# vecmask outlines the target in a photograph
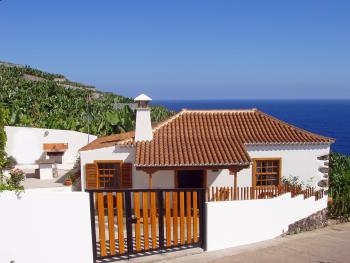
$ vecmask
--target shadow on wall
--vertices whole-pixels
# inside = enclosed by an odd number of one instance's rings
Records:
[[[263,145],[246,145],[246,148],[248,152],[251,151],[287,151],[310,150],[327,150],[329,146],[328,144],[322,144],[320,145],[267,145],[269,146]]]

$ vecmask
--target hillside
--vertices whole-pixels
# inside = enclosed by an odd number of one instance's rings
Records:
[[[45,128],[74,130],[84,132],[88,132],[100,136],[126,131],[133,130],[135,125],[135,114],[133,110],[133,100],[129,98],[111,93],[98,91],[95,87],[86,85],[71,81],[61,74],[52,74],[28,67],[0,61],[0,106],[5,109],[5,124],[13,126],[21,126]],[[152,121],[157,122],[164,120],[174,113],[163,107],[153,106],[151,111]]]

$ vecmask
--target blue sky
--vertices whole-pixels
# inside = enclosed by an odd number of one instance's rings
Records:
[[[0,60],[24,64],[55,73],[62,73],[72,80],[94,85],[101,89],[133,97],[144,92],[155,99],[218,99],[315,98],[350,98],[350,1],[298,0],[261,1],[207,0],[146,1],[120,0],[101,1],[1,0],[0,5]]]

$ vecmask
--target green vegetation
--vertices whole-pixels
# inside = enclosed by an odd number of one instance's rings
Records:
[[[3,108],[0,107],[0,192],[5,190],[14,191],[21,191],[25,188],[21,185],[24,180],[25,177],[23,171],[16,169],[11,170],[9,174],[9,177],[5,177],[3,173],[3,170],[8,168],[9,167],[11,168],[15,161],[13,157],[7,157],[7,155],[5,151],[6,140],[7,140],[5,131],[4,122],[4,112]]]
[[[16,159],[12,156],[8,156],[6,159],[6,160],[5,164],[3,168],[6,170],[9,170],[14,169],[17,164],[17,163]]]
[[[1,179],[0,186],[0,192],[3,191],[7,190],[8,191],[13,191],[20,192],[24,190],[24,188],[22,184],[25,179],[25,175],[23,171],[19,169],[14,169],[9,172],[9,176],[5,178],[2,177]]]
[[[69,81],[66,80],[59,83],[62,84],[71,86],[80,88],[95,89],[95,87],[93,86],[85,85],[77,82]]]
[[[5,130],[5,126],[4,111],[0,106],[0,178],[2,175],[2,170],[7,163],[7,156],[5,151],[6,141],[7,140]],[[1,180],[0,182],[1,184]]]
[[[332,201],[329,207],[329,213],[331,217],[337,219],[341,221],[346,221],[350,219],[350,157],[336,153],[332,153],[330,156],[330,168],[329,189],[329,193],[332,198]]]
[[[287,185],[291,187],[301,187],[303,188],[308,187],[298,176],[294,176],[290,175],[289,177],[282,177],[282,183],[283,185]]]
[[[36,69],[34,69],[28,66],[24,66],[26,67],[21,68],[21,72],[22,70],[23,74],[27,74],[38,77],[43,78],[47,80],[54,80],[56,78],[64,78],[64,76],[60,74],[52,74]]]
[[[28,67],[19,67],[4,65],[0,65],[0,103],[3,107],[5,125],[72,130],[91,133],[100,136],[109,135],[113,133],[123,132],[133,130],[135,126],[135,113],[127,104],[133,101],[129,98],[110,93],[98,92],[83,87],[90,87],[78,84],[67,80],[61,83],[53,79],[58,78],[64,78],[64,76],[57,74],[52,74]],[[151,114],[153,122],[158,122],[163,120],[174,114],[165,108],[157,106],[152,108]],[[24,74],[29,74],[33,76],[43,78],[39,80],[31,80],[23,77]],[[117,109],[113,106],[117,103],[126,103],[125,108]],[[61,84],[66,84],[81,88],[75,89],[66,88]]]

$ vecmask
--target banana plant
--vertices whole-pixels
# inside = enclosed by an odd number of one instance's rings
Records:
[[[99,136],[108,135],[115,133],[129,131],[135,129],[135,112],[127,106],[119,110],[114,109],[114,104],[119,102],[128,103],[133,102],[129,98],[109,93],[99,93],[99,97],[94,95],[94,91],[81,89],[77,90],[65,88],[53,80],[56,75],[27,68],[23,68],[0,66],[0,102],[7,111],[5,120],[5,124],[15,126],[29,126],[46,128],[67,129],[78,130],[76,131],[87,132],[89,127],[91,133]],[[151,116],[153,121],[160,122],[174,113],[162,107],[152,107]],[[33,81],[22,78],[25,73],[41,77],[44,80],[38,81]],[[88,114],[94,117],[91,121],[87,119]],[[88,100],[89,96],[93,99]]]

